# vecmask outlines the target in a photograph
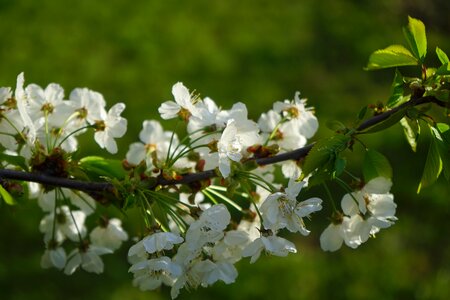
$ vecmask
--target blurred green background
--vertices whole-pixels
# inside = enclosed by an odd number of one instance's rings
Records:
[[[317,138],[332,134],[323,126],[327,120],[338,119],[345,123],[353,121],[361,106],[387,99],[393,74],[392,70],[369,73],[362,70],[370,53],[393,43],[403,43],[401,27],[406,24],[408,15],[422,19],[427,27],[430,54],[437,45],[450,54],[450,1],[390,0],[373,1],[365,0],[343,1],[330,0],[280,1],[90,1],[58,0],[24,1],[0,0],[0,86],[14,86],[16,75],[24,70],[27,82],[44,86],[53,81],[66,88],[66,96],[74,87],[88,87],[103,93],[110,106],[119,100],[127,103],[125,115],[129,121],[129,132],[120,142],[124,146],[118,157],[123,157],[129,143],[136,140],[144,119],[157,118],[157,108],[162,101],[171,99],[171,86],[179,80],[226,108],[239,100],[247,103],[252,118],[271,108],[273,101],[292,99],[298,89],[315,108],[321,126]],[[395,127],[384,133],[363,138],[366,144],[384,153],[394,166],[393,191],[398,207],[396,225],[382,232],[355,251],[345,247],[333,254],[320,251],[318,237],[326,225],[329,208],[317,214],[308,225],[312,232],[309,237],[293,237],[300,252],[287,258],[264,257],[252,266],[245,260],[240,262],[238,282],[229,286],[220,283],[211,288],[181,293],[180,299],[450,299],[450,218],[449,185],[442,179],[419,195],[415,194],[427,147],[425,136],[417,154],[412,153],[402,136],[401,127]],[[44,246],[38,227],[42,214],[34,201],[19,207],[0,206],[0,299],[165,299],[169,297],[167,288],[155,293],[141,292],[132,286],[126,256],[128,244],[117,254],[105,257],[106,268],[103,277],[79,272],[69,278],[56,270],[43,270],[38,266]],[[350,166],[357,167],[362,158],[356,150]],[[82,149],[86,153],[96,153],[98,148],[90,144]],[[336,199],[340,199],[341,190],[335,189]],[[173,122],[165,122],[170,129]]]

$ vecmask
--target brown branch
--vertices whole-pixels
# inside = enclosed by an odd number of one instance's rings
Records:
[[[31,173],[20,171],[5,169],[0,169],[0,179],[9,179],[23,181],[40,183],[46,185],[62,187],[89,192],[114,192],[114,186],[107,182],[90,182],[58,177],[50,176],[40,173]],[[392,115],[402,109],[428,103],[434,103],[443,107],[448,107],[448,103],[445,103],[431,96],[426,96],[411,100],[383,113],[370,118],[360,124],[356,130],[362,131],[382,122],[387,119]],[[254,159],[258,165],[266,165],[289,160],[298,160],[305,157],[313,147],[313,143],[304,147],[288,152],[269,157]],[[168,180],[162,177],[157,177],[157,184],[153,186],[162,185],[187,184],[213,178],[219,176],[214,169],[201,172],[184,175],[181,179],[173,180]]]
[[[21,171],[6,169],[0,169],[0,179],[7,179],[39,183],[50,186],[61,187],[79,190],[87,192],[112,192],[114,188],[110,183],[104,182],[90,182],[58,177],[52,176],[47,175],[42,173],[32,172],[32,173]]]
[[[424,96],[426,97],[415,98],[381,114],[375,116],[361,123],[356,130],[358,131],[362,131],[375,125],[387,119],[394,114],[399,111],[406,108],[428,103],[435,103],[440,106],[444,105],[442,101],[439,100],[432,96]]]

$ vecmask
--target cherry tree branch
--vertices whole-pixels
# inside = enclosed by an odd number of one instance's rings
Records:
[[[32,173],[21,171],[5,169],[0,169],[0,179],[6,179],[23,181],[40,183],[45,185],[68,188],[88,192],[103,192],[112,193],[115,189],[111,183],[105,182],[91,182],[59,177],[51,176],[42,173],[32,172]],[[428,103],[434,103],[442,107],[449,107],[449,103],[441,101],[432,96],[426,96],[424,97],[414,98],[392,109],[370,118],[360,124],[356,129],[357,133],[363,133],[362,131],[371,127],[384,121],[397,112],[406,108]],[[187,174],[178,179],[169,180],[159,176],[156,183],[152,188],[161,185],[188,184],[213,178],[218,176],[215,170],[209,170],[197,173]],[[301,148],[288,152],[269,157],[254,159],[258,165],[266,165],[289,160],[298,160],[305,157],[313,147],[312,143]]]

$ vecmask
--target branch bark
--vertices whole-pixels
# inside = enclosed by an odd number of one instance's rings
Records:
[[[40,183],[46,185],[68,188],[88,192],[114,192],[114,187],[111,183],[105,182],[90,182],[77,180],[73,179],[56,177],[34,172],[35,173],[5,169],[0,169],[0,178],[23,181]],[[387,119],[392,115],[402,109],[428,103],[434,103],[443,107],[448,107],[448,103],[443,102],[432,96],[426,96],[411,100],[383,113],[372,117],[363,122],[356,128],[357,132],[363,131]],[[298,160],[305,157],[313,147],[313,143],[295,150],[270,157],[255,159],[256,163],[261,166],[289,160]],[[175,180],[168,180],[162,177],[158,177],[156,186],[161,185],[187,184],[213,178],[218,176],[214,169],[201,172],[184,175],[181,179]]]

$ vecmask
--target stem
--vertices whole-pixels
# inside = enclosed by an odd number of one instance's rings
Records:
[[[337,211],[336,205],[333,197],[332,196],[330,191],[328,187],[325,182],[322,184],[332,205],[333,210],[336,211]]]
[[[75,130],[62,139],[62,140],[58,145],[59,148],[68,138],[76,133],[85,129],[92,128],[95,126],[93,125],[86,125],[86,126],[79,128]]]

